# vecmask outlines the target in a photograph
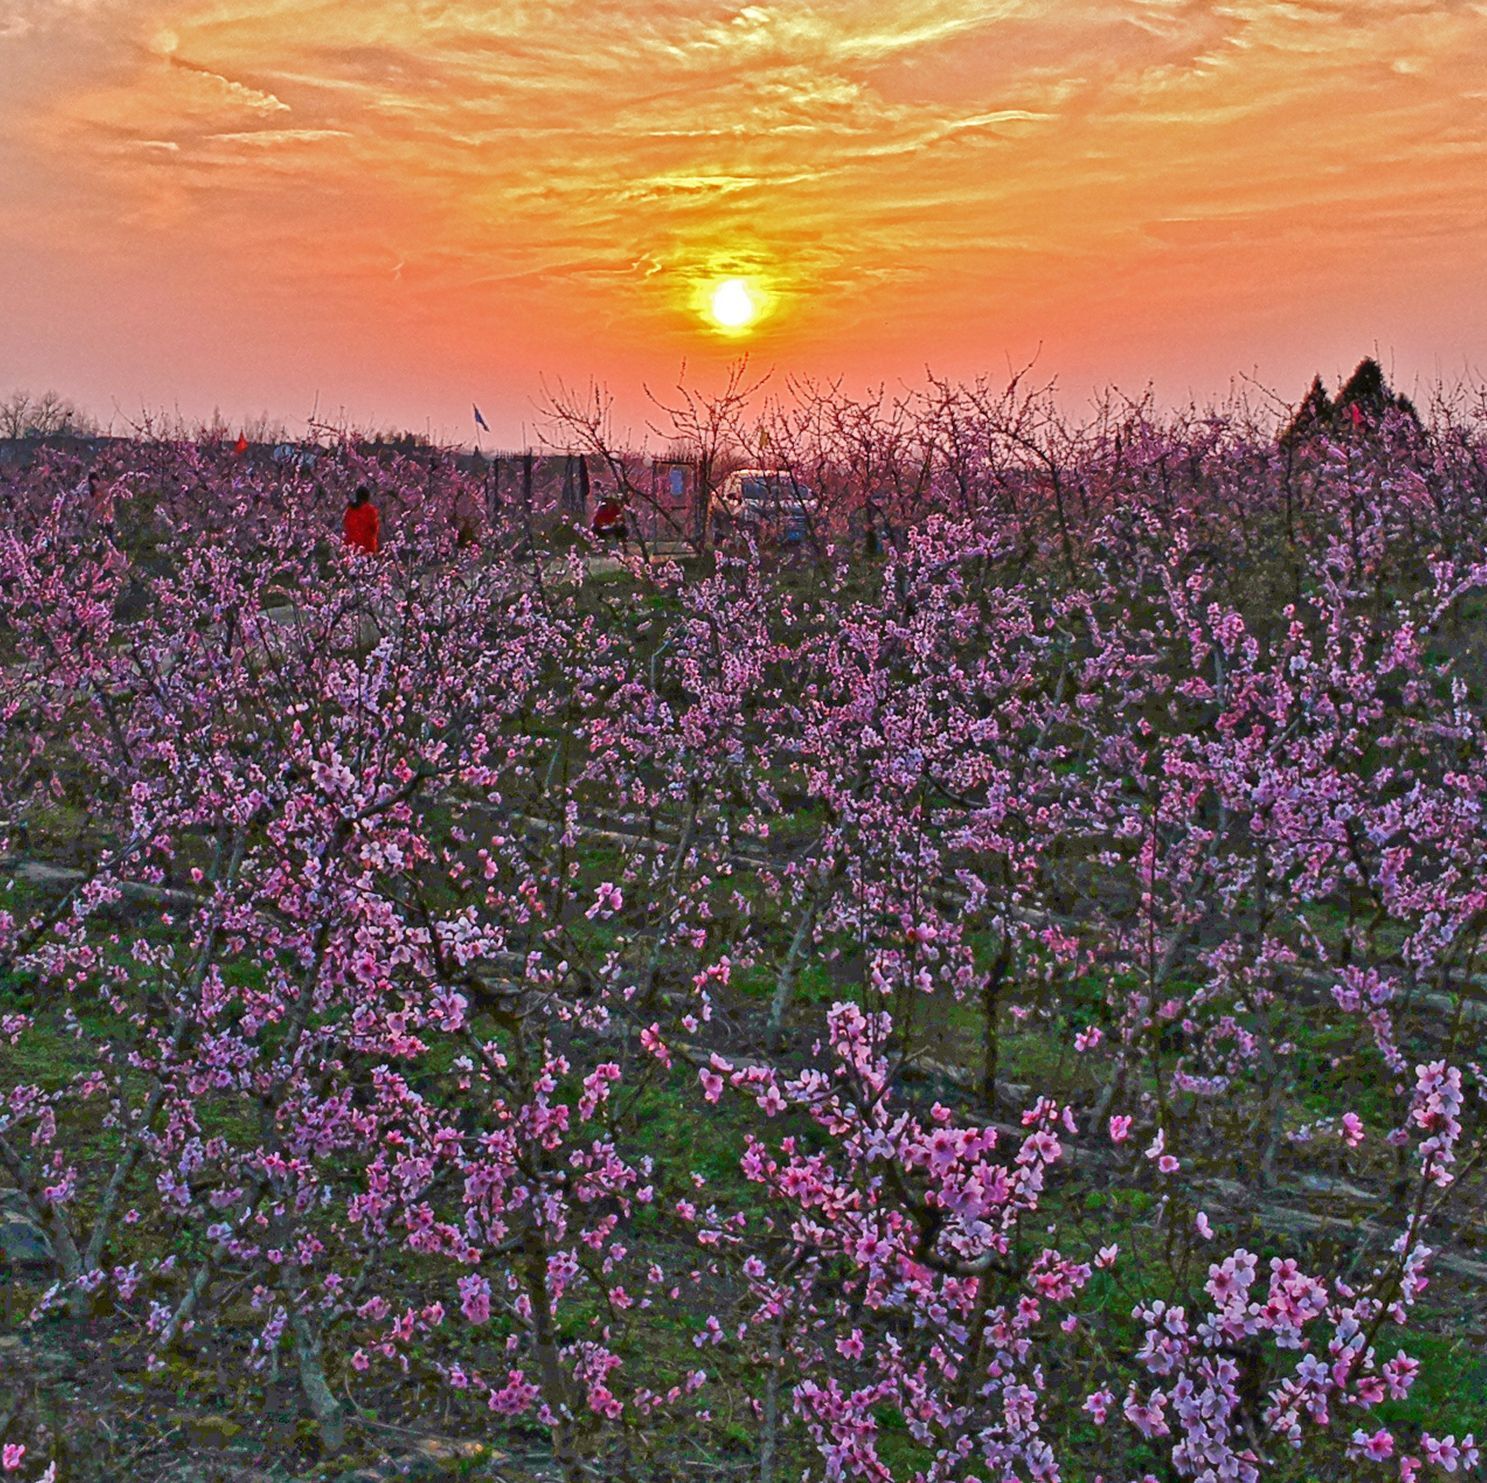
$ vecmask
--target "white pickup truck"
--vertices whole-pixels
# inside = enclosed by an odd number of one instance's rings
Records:
[[[795,543],[805,539],[818,508],[818,501],[813,491],[785,472],[748,468],[729,473],[714,492],[714,509],[720,524],[725,529],[730,525],[770,533],[786,543]]]

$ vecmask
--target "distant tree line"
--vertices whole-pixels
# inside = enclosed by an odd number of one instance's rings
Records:
[[[52,389],[37,395],[18,389],[0,402],[0,437],[13,439],[62,435],[89,436],[99,432],[97,422],[70,401]]]

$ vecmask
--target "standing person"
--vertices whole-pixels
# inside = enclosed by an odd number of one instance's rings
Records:
[[[104,529],[111,529],[113,518],[113,495],[111,486],[98,470],[92,470],[74,488],[73,495],[78,502],[78,508],[84,510],[93,523]]]
[[[624,547],[627,538],[626,509],[622,496],[615,491],[606,494],[599,504],[592,521],[592,529],[595,536],[604,541],[614,541]]]
[[[113,531],[113,485],[96,469],[88,477],[88,500],[92,507],[92,518],[107,531]]]
[[[114,515],[114,498],[112,486],[98,471],[92,471],[88,477],[88,492],[92,514],[97,523],[106,528],[112,526]]]
[[[368,555],[377,555],[380,543],[380,521],[377,510],[370,502],[370,492],[366,484],[357,487],[351,501],[346,508],[343,519],[343,536],[347,545]]]

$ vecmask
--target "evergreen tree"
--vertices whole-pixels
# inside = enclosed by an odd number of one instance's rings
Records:
[[[1374,417],[1380,416],[1394,404],[1381,368],[1375,360],[1370,357],[1362,360],[1340,390],[1336,408],[1340,412],[1354,406],[1364,413]]]
[[[1354,406],[1369,424],[1377,424],[1390,411],[1400,412],[1418,428],[1422,425],[1417,411],[1410,399],[1391,390],[1377,362],[1371,358],[1364,358],[1339,392],[1336,409],[1339,416]]]
[[[1312,385],[1281,436],[1282,444],[1289,444],[1330,425],[1334,410],[1320,374],[1314,377]]]
[[[1408,398],[1392,391],[1378,362],[1371,357],[1365,357],[1341,386],[1335,400],[1330,399],[1318,374],[1280,438],[1283,446],[1293,444],[1313,435],[1342,428],[1356,431],[1366,427],[1377,427],[1390,411],[1400,413],[1417,427],[1422,426],[1417,410]]]

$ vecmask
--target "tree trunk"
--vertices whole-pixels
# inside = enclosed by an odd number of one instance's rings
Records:
[[[539,1230],[529,1223],[523,1244],[523,1264],[526,1293],[531,1309],[532,1332],[543,1400],[552,1418],[549,1424],[554,1458],[566,1483],[586,1483],[589,1474],[579,1454],[573,1419],[570,1391],[560,1358],[560,1339],[553,1325],[547,1278],[547,1255]]]
[[[1001,993],[1010,965],[1010,947],[1004,938],[996,958],[983,981],[981,993],[983,1017],[983,1059],[981,1079],[981,1096],[989,1110],[996,1107],[999,1066],[999,1008]]]
[[[346,1439],[344,1412],[328,1386],[323,1366],[320,1338],[299,1305],[299,1294],[291,1292],[285,1295],[291,1307],[291,1328],[301,1390],[318,1425],[327,1455],[333,1458],[344,1451]],[[290,1266],[286,1271],[294,1282],[299,1274]]]
[[[778,1439],[780,1370],[782,1362],[784,1317],[782,1312],[777,1314],[772,1326],[766,1379],[759,1464],[759,1483],[774,1483],[775,1467]]]
[[[791,1006],[800,963],[813,933],[819,898],[812,894],[799,920],[784,961],[778,973],[767,1024],[767,1041],[771,1051],[777,1051],[783,1040],[785,1019]]]

